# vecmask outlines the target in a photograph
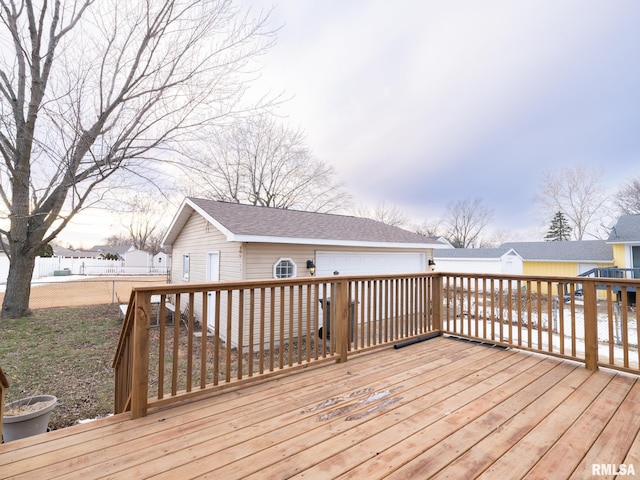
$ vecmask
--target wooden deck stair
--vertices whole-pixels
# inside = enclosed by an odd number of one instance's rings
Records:
[[[351,357],[348,363],[327,363],[174,406],[132,421],[127,413],[0,446],[0,478],[259,478],[489,478],[590,478],[593,464],[631,464],[640,476],[640,379],[633,375],[605,370],[589,371],[580,364],[535,354],[489,348],[442,337],[400,349],[387,347]]]

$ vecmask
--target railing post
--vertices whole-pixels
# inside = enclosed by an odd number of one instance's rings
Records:
[[[350,313],[348,293],[348,282],[343,280],[336,282],[335,288],[336,316],[335,326],[336,330],[336,348],[338,356],[337,363],[347,362],[347,355],[349,343],[350,320]]]
[[[5,391],[9,388],[9,384],[3,371],[0,366],[0,444],[2,440],[3,425],[3,421],[5,402]]]
[[[149,356],[150,348],[149,343],[150,325],[151,293],[145,292],[135,292],[135,305],[133,335],[133,352],[131,406],[132,418],[138,418],[146,416],[147,411],[148,391],[149,369]]]
[[[597,295],[595,282],[588,281],[584,281],[583,285],[583,289],[585,341],[585,365],[587,369],[594,371],[598,370],[598,332],[597,309]]]
[[[433,331],[442,331],[442,310],[443,300],[442,295],[443,291],[442,286],[442,274],[436,274],[432,276],[432,294],[431,303],[432,325]]]

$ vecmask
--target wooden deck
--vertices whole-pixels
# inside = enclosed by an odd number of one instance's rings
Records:
[[[14,442],[0,446],[0,478],[24,479],[55,478],[250,478],[262,479],[293,478],[489,478],[592,478],[592,464],[621,464],[640,475],[640,379],[636,376],[604,370],[592,372],[577,363],[511,350],[505,351],[442,337],[396,350],[389,347],[351,357],[346,364],[327,363],[169,408],[132,421],[124,414]]]

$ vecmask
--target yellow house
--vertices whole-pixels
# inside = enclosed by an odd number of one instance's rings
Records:
[[[497,248],[487,249],[462,249],[434,250],[434,256],[439,270],[447,272],[472,273],[517,273],[529,276],[551,276],[572,277],[579,276],[629,278],[640,278],[640,215],[622,215],[613,227],[607,240],[569,241],[508,242]],[[635,304],[635,288],[629,286],[628,291],[630,304]],[[512,259],[509,270],[505,268],[505,258]],[[552,285],[553,295],[557,295],[557,283]],[[534,282],[531,286],[532,291],[537,292],[537,286]],[[606,294],[603,289],[598,295],[603,299]],[[545,294],[547,289],[546,285],[541,288]]]
[[[622,215],[613,227],[607,240],[607,244],[611,245],[613,252],[614,263],[618,268],[633,269],[640,269],[640,215]],[[640,277],[635,271],[632,275],[625,275],[635,278]]]
[[[502,246],[511,248],[519,254],[522,259],[522,274],[536,276],[540,275],[563,276],[578,276],[597,268],[609,268],[615,266],[613,251],[610,245],[604,240],[592,240],[590,241],[573,241],[551,242],[547,241],[537,242],[514,242],[506,243]]]
[[[581,275],[592,275],[604,268],[611,269],[615,265],[612,247],[603,240],[592,241],[532,242],[508,242],[496,248],[480,249],[454,249],[434,250],[434,258],[439,270],[445,272],[522,274],[528,276],[551,276],[574,277]],[[552,295],[558,295],[558,283],[552,283]],[[532,293],[539,291],[535,282],[531,286]],[[542,293],[547,293],[546,283]]]
[[[553,241],[531,242],[512,242],[502,245],[516,251],[522,259],[522,274],[532,276],[560,276],[569,277],[585,275],[602,268],[610,268],[615,265],[612,248],[603,240],[592,240],[590,241]],[[553,294],[558,294],[558,284],[553,284]],[[532,287],[532,291],[538,291],[535,283]]]

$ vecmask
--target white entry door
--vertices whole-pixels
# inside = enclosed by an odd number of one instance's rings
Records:
[[[214,282],[220,280],[220,252],[208,252],[206,259],[206,282]],[[208,300],[207,311],[208,309],[207,321],[208,329],[212,330],[214,325],[215,317],[215,296],[212,292],[208,292]],[[223,328],[221,324],[221,331],[226,331],[226,324]],[[226,321],[226,316],[223,317]]]

